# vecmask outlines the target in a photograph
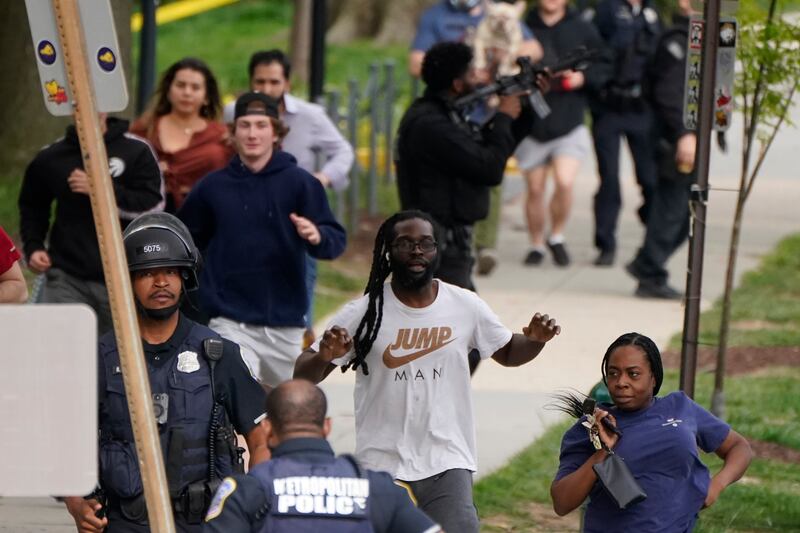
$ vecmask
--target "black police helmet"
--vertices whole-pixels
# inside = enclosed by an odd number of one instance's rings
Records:
[[[129,270],[132,272],[146,269],[172,266],[181,268],[184,280],[184,288],[188,291],[198,289],[198,277],[201,266],[201,258],[188,229],[176,216],[166,213],[148,213],[138,217],[129,224],[123,234],[123,238]]]

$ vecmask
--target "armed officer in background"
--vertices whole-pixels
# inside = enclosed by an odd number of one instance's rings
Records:
[[[209,509],[203,531],[207,533],[249,532],[256,533],[290,533],[323,531],[327,533],[437,533],[442,529],[413,504],[407,491],[394,484],[388,473],[363,469],[352,456],[336,456],[326,439],[331,429],[331,420],[326,417],[327,401],[321,389],[303,378],[283,382],[269,393],[266,407],[269,416],[263,423],[273,455],[271,460],[256,467],[247,474],[225,478]]]
[[[476,80],[471,67],[473,53],[465,43],[445,42],[433,46],[425,55],[422,66],[422,77],[426,85],[423,96],[415,100],[402,119],[398,130],[396,167],[400,200],[403,210],[417,209],[430,213],[443,230],[444,242],[439,243],[441,263],[435,275],[441,280],[474,291],[471,274],[474,261],[472,253],[473,224],[488,216],[490,188],[501,184],[507,160],[530,130],[534,115],[528,107],[523,111],[519,95],[500,96],[495,116],[480,130],[467,121],[463,110],[456,108],[453,101],[474,91]]]
[[[186,318],[178,310],[185,291],[195,290],[198,284],[199,254],[186,227],[173,215],[159,213],[140,216],[129,225],[123,236],[153,400],[177,529],[183,532],[200,532],[203,516],[221,479],[237,470],[243,471],[242,449],[238,448],[233,428],[245,436],[252,466],[269,458],[265,435],[259,424],[264,418],[264,392],[243,361],[238,346],[205,327]],[[100,338],[98,367],[100,490],[89,497],[64,497],[68,509],[81,532],[149,532],[143,488],[121,372],[120,355],[112,332]]]
[[[438,243],[440,263],[434,275],[443,281],[474,291],[472,271],[475,260],[473,254],[473,224],[488,217],[490,205],[490,189],[501,184],[507,160],[530,130],[534,115],[529,107],[523,109],[519,95],[501,96],[494,116],[482,128],[468,121],[465,109],[459,109],[453,104],[457,99],[474,91],[477,80],[472,68],[473,52],[465,43],[444,42],[434,45],[425,55],[422,65],[422,77],[426,87],[423,96],[415,100],[404,115],[398,129],[396,159],[397,182],[402,210],[418,209],[430,214],[441,227],[442,242]],[[471,372],[475,372],[481,357],[473,350],[469,355]]]
[[[610,266],[614,262],[616,250],[616,227],[621,204],[621,193],[619,179],[620,138],[625,135],[633,157],[637,181],[642,191],[643,203],[639,210],[639,218],[645,223],[655,185],[656,174],[650,137],[652,124],[651,111],[646,101],[643,87],[647,64],[654,50],[661,28],[657,13],[648,0],[602,0],[597,7],[594,22],[610,50],[613,61],[609,79],[602,89],[591,95],[590,104],[593,120],[592,130],[600,178],[600,185],[594,199],[595,227],[595,246],[600,251],[593,264],[600,266]]]
[[[643,298],[682,299],[682,293],[668,284],[667,260],[688,236],[690,221],[689,197],[691,185],[694,181],[696,136],[694,132],[685,128],[683,120],[683,99],[687,51],[689,17],[693,12],[689,0],[678,0],[678,10],[673,16],[673,27],[667,30],[659,41],[649,73],[649,92],[655,115],[656,135],[655,151],[658,175],[654,201],[649,214],[645,239],[635,258],[625,268],[639,282],[635,295]]]

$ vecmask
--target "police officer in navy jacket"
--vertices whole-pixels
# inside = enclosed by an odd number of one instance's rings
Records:
[[[205,532],[317,532],[437,533],[442,530],[413,504],[407,492],[395,484],[387,473],[363,470],[352,456],[335,456],[326,439],[331,427],[330,419],[326,418],[327,402],[323,391],[307,380],[290,380],[280,385],[269,394],[266,407],[269,417],[263,422],[272,454],[272,460],[258,465],[247,474],[226,478],[217,492],[206,517]]]
[[[174,216],[164,213],[141,215],[125,231],[124,240],[160,439],[177,530],[184,532],[200,532],[204,514],[221,479],[237,470],[244,470],[234,430],[244,435],[249,449],[251,466],[268,459],[266,436],[259,424],[263,418],[264,393],[241,357],[239,347],[211,330],[184,317],[178,310],[185,291],[196,289],[199,254],[186,227]],[[64,497],[68,509],[81,532],[148,532],[149,530],[141,476],[126,399],[117,344],[112,332],[100,338],[98,368],[100,490],[88,498]]]
[[[590,93],[590,104],[593,120],[592,131],[600,178],[600,184],[594,199],[595,229],[595,245],[599,253],[593,264],[603,267],[613,265],[616,252],[616,228],[622,201],[619,179],[619,157],[621,138],[625,138],[630,148],[634,163],[636,178],[642,192],[643,202],[637,213],[645,224],[654,194],[656,174],[651,137],[652,111],[645,97],[646,67],[653,53],[661,31],[660,20],[650,0],[600,0],[593,20],[612,57],[608,81]]]

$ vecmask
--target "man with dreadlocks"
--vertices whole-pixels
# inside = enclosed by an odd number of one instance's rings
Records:
[[[437,235],[433,218],[420,211],[401,211],[385,221],[377,232],[370,275],[364,296],[347,304],[332,320],[332,325],[319,340],[301,355],[295,366],[295,377],[321,382],[335,367],[358,369],[355,388],[356,455],[366,468],[387,471],[397,480],[405,483],[418,501],[418,506],[448,532],[478,532],[479,522],[472,498],[472,474],[476,469],[476,444],[467,354],[472,348],[506,366],[518,366],[533,360],[548,341],[561,332],[554,318],[536,313],[521,334],[512,334],[477,294],[433,278],[439,259]],[[391,283],[385,283],[391,273]]]

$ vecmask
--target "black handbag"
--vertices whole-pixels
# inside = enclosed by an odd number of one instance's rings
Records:
[[[608,456],[601,462],[593,465],[593,469],[597,475],[605,490],[618,506],[621,509],[625,509],[647,498],[647,495],[637,482],[622,458],[612,451],[608,451]]]

